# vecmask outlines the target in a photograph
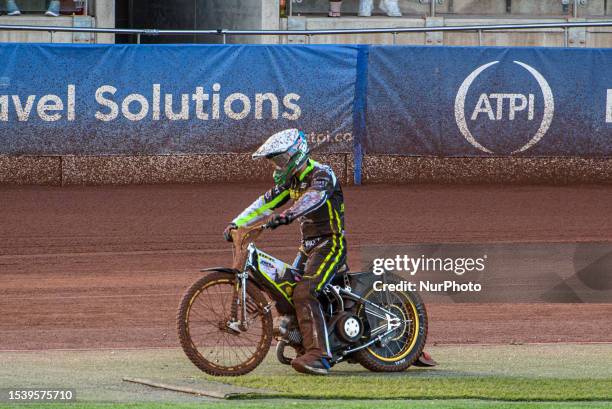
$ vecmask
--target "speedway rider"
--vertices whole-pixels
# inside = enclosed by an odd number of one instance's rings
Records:
[[[296,219],[300,219],[302,240],[296,263],[303,268],[303,276],[294,289],[293,296],[298,324],[302,335],[305,353],[292,360],[292,367],[301,373],[320,374],[328,374],[330,366],[328,360],[331,356],[326,325],[317,294],[346,262],[346,244],[344,236],[344,206],[342,189],[331,168],[320,164],[310,159],[305,134],[297,129],[288,129],[273,135],[251,156],[255,159],[265,158],[273,162],[275,169],[273,175],[275,186],[257,199],[228,225],[224,232],[225,239],[231,242],[231,230],[250,224],[272,214],[273,210],[292,200],[293,205],[281,213],[273,215],[269,224],[272,228],[291,223]]]

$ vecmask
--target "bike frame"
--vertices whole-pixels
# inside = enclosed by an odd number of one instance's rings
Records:
[[[259,250],[253,242],[263,229],[269,228],[267,224],[260,224],[236,233],[233,237],[235,241],[234,264],[234,269],[206,269],[209,271],[214,270],[234,274],[236,278],[236,303],[240,310],[240,319],[238,316],[238,307],[236,313],[227,324],[230,329],[244,331],[248,330],[249,313],[247,309],[247,286],[250,279],[254,279],[256,286],[271,296],[273,301],[264,307],[264,313],[269,313],[279,297],[286,296],[278,286],[273,284],[273,280],[268,274],[260,269],[259,259],[262,255],[280,265],[290,266],[279,259]],[[334,298],[338,303],[338,309],[344,312],[344,300],[351,300],[364,305],[365,313],[385,321],[387,327],[379,329],[380,334],[372,334],[372,339],[361,345],[344,350],[335,361],[337,362],[352,353],[368,347],[377,342],[383,342],[386,336],[390,334],[401,325],[401,318],[391,311],[368,300],[353,292],[347,282],[344,287],[329,284],[321,292],[327,296]],[[253,277],[258,276],[268,281],[279,291],[275,292],[267,287],[265,288]],[[334,312],[332,307],[330,315]],[[292,305],[292,301],[288,299]]]
[[[181,347],[191,362],[204,372],[214,376],[235,376],[247,374],[262,363],[276,338],[276,357],[282,365],[290,365],[293,357],[308,353],[313,340],[306,337],[309,333],[297,316],[305,306],[293,301],[294,296],[299,302],[302,290],[313,291],[314,284],[308,274],[312,268],[317,269],[312,253],[309,260],[300,253],[291,266],[256,247],[255,241],[263,231],[276,225],[270,222],[246,227],[228,228],[225,233],[228,240],[233,243],[233,262],[231,266],[202,269],[206,273],[190,286],[181,299],[177,316],[177,329]],[[309,313],[311,320],[320,315],[316,328],[330,365],[347,360],[375,372],[392,372],[403,371],[419,359],[422,365],[431,365],[433,360],[418,358],[425,345],[427,334],[427,314],[424,303],[418,294],[409,292],[378,292],[373,284],[378,280],[388,281],[386,277],[378,277],[371,272],[349,272],[347,266],[343,264],[326,277],[326,284],[314,293],[303,294],[313,299],[316,317]],[[388,280],[395,282],[400,278],[392,274]],[[287,347],[294,351],[285,355]],[[275,324],[272,318],[280,318]]]
[[[364,344],[343,351],[339,360],[352,353],[368,347],[374,343],[383,341],[386,336],[392,333],[395,329],[401,325],[401,319],[394,313],[368,300],[353,292],[350,286],[341,287],[336,285],[327,285],[322,291],[329,297],[333,297],[338,303],[338,309],[344,312],[344,303],[345,299],[351,300],[364,305],[365,313],[386,321],[386,327],[382,333],[378,334]],[[269,278],[265,272],[260,270],[258,260],[262,253],[267,257],[271,258],[279,263],[287,264],[266,253],[261,252],[252,241],[246,248],[246,256],[244,264],[240,272],[236,272],[236,281],[240,296],[238,303],[242,306],[241,311],[242,318],[237,322],[245,331],[248,327],[248,312],[246,306],[247,287],[251,274]],[[275,293],[265,287],[264,291],[271,295],[273,299],[282,295],[279,292]],[[269,303],[265,308],[266,313],[270,311],[274,303]],[[330,315],[335,311],[331,310]]]

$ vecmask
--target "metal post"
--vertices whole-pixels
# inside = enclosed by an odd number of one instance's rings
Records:
[[[310,45],[311,43],[311,36],[313,35],[309,34],[307,36],[307,44]]]
[[[478,30],[478,45],[481,46],[482,46],[482,36],[483,34],[482,30]]]
[[[292,10],[293,0],[288,0],[289,2],[289,17],[292,17]]]
[[[574,18],[577,18],[578,16],[578,8],[579,0],[574,0],[574,11],[573,9]]]
[[[393,38],[392,43],[394,45],[396,45],[397,41],[397,34],[398,34],[397,32],[393,32],[392,34]]]
[[[437,0],[430,0],[430,13],[431,17],[435,17],[436,9],[436,4]]]
[[[569,32],[568,27],[564,27],[564,47],[568,48]]]
[[[50,35],[50,43],[53,43],[54,41],[54,31],[49,31]]]
[[[141,33],[137,33],[137,44],[141,44]]]
[[[227,43],[226,34],[227,33],[223,33],[223,44],[226,44]]]

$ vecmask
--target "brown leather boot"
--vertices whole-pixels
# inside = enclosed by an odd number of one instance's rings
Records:
[[[329,374],[330,365],[326,358],[323,357],[315,351],[313,352],[307,353],[292,360],[291,365],[295,370],[301,373],[316,375],[325,375]]]
[[[316,357],[329,357],[329,349],[327,337],[327,332],[323,316],[318,303],[308,302],[303,302],[300,306],[296,301],[296,313],[300,330],[303,340],[303,346],[307,354],[310,354]]]

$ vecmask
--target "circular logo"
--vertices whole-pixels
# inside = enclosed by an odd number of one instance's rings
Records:
[[[541,90],[544,101],[544,111],[540,125],[534,135],[521,147],[511,152],[511,154],[523,152],[531,148],[539,142],[544,136],[550,127],[554,114],[554,99],[552,91],[546,79],[534,68],[520,61],[513,61],[513,63],[518,65],[530,73],[536,80]],[[472,134],[468,126],[465,114],[465,104],[467,95],[471,85],[481,73],[490,67],[500,62],[498,61],[492,61],[477,68],[464,80],[460,87],[456,96],[454,109],[456,122],[459,129],[464,138],[473,146],[483,152],[494,154],[492,150],[482,145]],[[509,100],[509,119],[513,120],[517,111],[524,110],[529,106],[530,114],[532,116],[533,106],[533,97],[528,98],[520,94],[491,94],[492,97],[498,98],[498,107],[501,107],[500,102],[505,98]],[[495,117],[486,94],[483,94],[484,98],[481,98],[472,118],[480,112],[485,112],[492,119],[501,119],[501,112],[499,108]],[[480,108],[482,100],[482,107]]]

